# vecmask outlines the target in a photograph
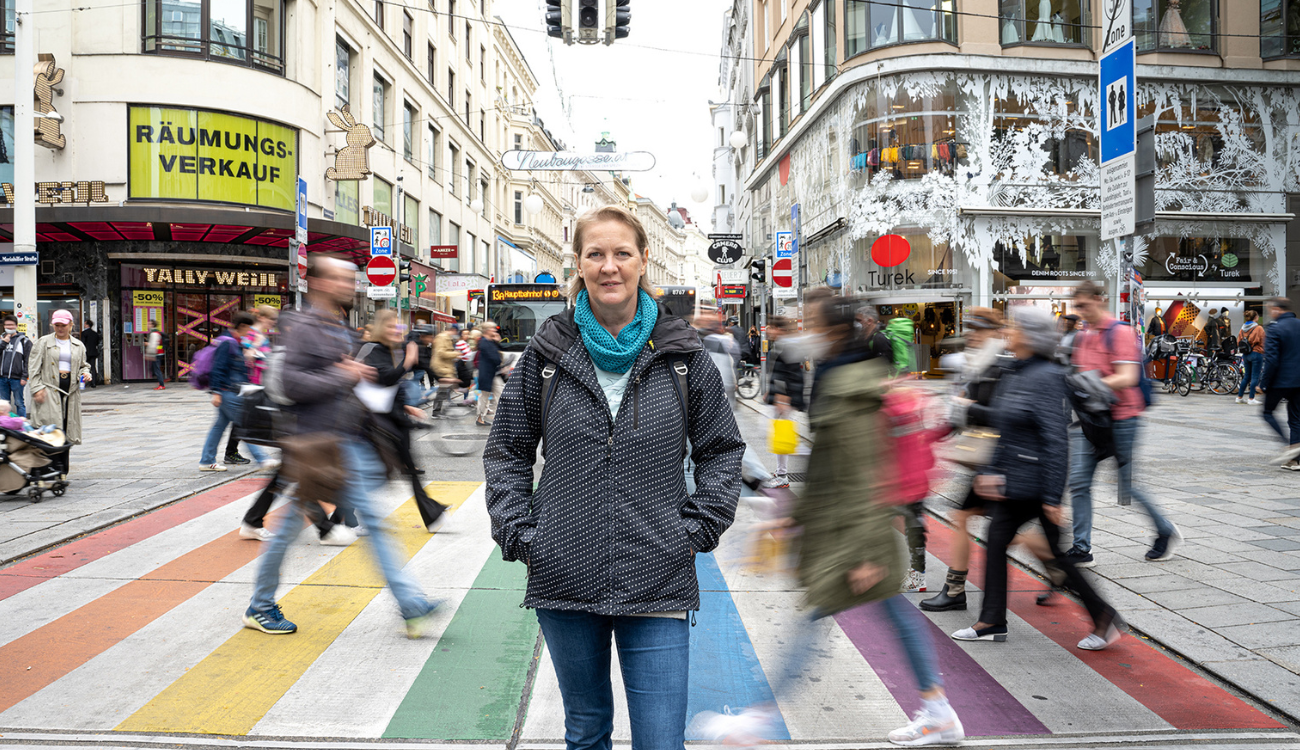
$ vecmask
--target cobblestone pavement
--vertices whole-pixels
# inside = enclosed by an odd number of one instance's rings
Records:
[[[1093,488],[1095,511],[1093,542],[1098,587],[1137,630],[1198,665],[1294,717],[1300,715],[1300,474],[1280,469],[1267,461],[1284,446],[1260,418],[1261,407],[1235,404],[1233,397],[1194,392],[1186,397],[1158,394],[1155,406],[1145,414],[1134,482],[1152,496],[1186,538],[1173,559],[1159,564],[1143,560],[1154,534],[1149,519],[1138,505],[1118,506],[1114,461],[1104,462],[1098,469]],[[961,471],[947,470],[926,505],[941,519],[963,498],[968,480]],[[942,585],[944,569],[927,571],[932,591]],[[744,402],[761,413],[770,414],[770,407]],[[806,431],[806,420],[800,415],[801,431]]]
[[[227,473],[198,472],[201,449],[214,414],[207,395],[178,382],[161,391],[154,391],[151,384],[114,385],[88,389],[83,393],[83,444],[71,448],[70,488],[62,498],[46,494],[41,502],[35,505],[23,496],[0,496],[0,565],[4,562],[251,473],[251,469],[232,466]]]

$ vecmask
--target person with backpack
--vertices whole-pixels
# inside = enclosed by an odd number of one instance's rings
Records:
[[[1262,405],[1256,398],[1256,392],[1262,374],[1266,335],[1263,327],[1257,323],[1258,313],[1247,309],[1244,313],[1244,323],[1239,333],[1239,343],[1242,354],[1244,371],[1240,381],[1239,392],[1236,400],[1236,404]],[[1245,397],[1249,385],[1249,402]]]
[[[193,386],[211,392],[211,401],[217,412],[204,445],[200,461],[200,472],[227,472],[226,466],[216,462],[216,453],[226,427],[239,424],[243,405],[239,391],[241,386],[250,381],[241,342],[249,333],[255,322],[254,315],[245,311],[237,311],[232,316],[230,328],[217,337],[209,346],[195,355],[190,376]],[[248,447],[254,458],[264,470],[273,468],[279,464],[267,456],[258,445],[249,443]]]
[[[1132,478],[1141,414],[1147,404],[1142,386],[1144,362],[1137,336],[1129,326],[1118,321],[1108,313],[1101,287],[1085,280],[1074,290],[1073,307],[1088,327],[1076,336],[1072,361],[1075,370],[1081,373],[1096,371],[1101,383],[1113,393],[1114,400],[1110,408],[1112,446],[1102,446],[1086,437],[1083,430],[1072,431],[1069,485],[1072,507],[1073,543],[1067,555],[1075,567],[1090,568],[1096,565],[1091,550],[1092,519],[1093,515],[1092,484],[1097,464],[1113,453],[1117,463],[1119,497],[1135,499],[1150,517],[1157,535],[1145,557],[1146,561],[1163,561],[1172,558],[1173,548],[1182,538],[1176,526],[1164,517],[1154,500],[1146,493],[1133,485]]]
[[[500,376],[503,358],[498,342],[502,339],[496,322],[489,320],[480,325],[481,336],[478,341],[477,356],[477,387],[479,395],[476,407],[477,414],[476,425],[487,426],[494,420],[496,411],[505,383]]]
[[[17,417],[23,417],[27,415],[24,399],[24,391],[28,378],[28,363],[33,343],[22,333],[17,331],[17,321],[13,315],[5,315],[3,321],[4,330],[0,337],[0,400],[9,401]]]
[[[623,206],[610,205],[583,213],[576,221],[572,240],[579,266],[568,290],[574,306],[542,322],[506,383],[483,456],[491,530],[505,560],[524,562],[529,572],[522,606],[534,609],[553,661],[564,708],[568,747],[610,747],[616,708],[611,688],[611,639],[618,650],[634,747],[683,748],[689,692],[690,612],[701,609],[694,555],[714,550],[733,520],[741,487],[740,468],[744,445],[717,371],[692,327],[657,304],[648,280],[649,240],[642,222]],[[694,492],[689,491],[682,465],[688,449],[694,468]],[[545,457],[539,480],[533,481],[540,443]]]
[[[911,373],[913,365],[913,346],[914,324],[912,320],[903,316],[892,318],[886,325],[885,333],[891,345],[894,376],[905,376]]]
[[[1262,418],[1289,446],[1272,461],[1287,470],[1300,471],[1300,321],[1292,310],[1289,298],[1277,297],[1267,302],[1267,311],[1273,322],[1266,332],[1260,386],[1265,391]],[[1284,431],[1273,414],[1284,399],[1287,403],[1288,430]]]

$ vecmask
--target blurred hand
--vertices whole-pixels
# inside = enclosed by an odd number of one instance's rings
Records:
[[[46,398],[46,394],[44,389],[32,393],[32,396],[35,403],[40,404],[45,403]]]
[[[414,342],[409,342],[406,346],[406,351],[403,368],[409,370],[418,362],[418,345]]]
[[[221,394],[213,393],[211,400],[212,405],[219,408],[222,402]]]
[[[350,382],[354,383],[360,380],[373,381],[375,377],[376,373],[375,369],[353,359],[345,359],[334,365],[342,370]]]
[[[1054,505],[1044,504],[1043,509],[1044,515],[1053,525],[1060,526],[1062,522],[1062,509],[1060,505]]]
[[[981,474],[974,477],[973,488],[976,494],[987,499],[998,501],[1004,500],[1003,490],[1005,486],[1005,477],[1001,475],[993,475]]]
[[[865,593],[885,578],[888,569],[873,563],[864,563],[858,567],[850,571],[847,575],[850,588],[855,595],[860,595]]]
[[[420,421],[425,421],[426,416],[422,410],[414,406],[407,405],[403,407],[408,415]]]

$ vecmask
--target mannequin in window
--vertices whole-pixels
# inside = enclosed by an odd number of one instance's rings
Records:
[[[1052,14],[1052,21],[1051,28],[1053,41],[1063,44],[1066,40],[1066,33],[1067,29],[1065,20],[1061,13],[1058,11]],[[1071,33],[1071,41],[1073,41],[1073,34]]]
[[[1031,41],[1040,42],[1049,42],[1054,41],[1051,26],[1051,0],[1039,0],[1039,7],[1037,19]]]
[[[1190,36],[1181,14],[1180,7],[1180,0],[1168,0],[1168,5],[1159,25],[1159,32],[1160,46],[1168,48],[1190,48],[1192,44]]]

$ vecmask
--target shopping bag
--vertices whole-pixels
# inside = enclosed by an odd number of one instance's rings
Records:
[[[798,441],[794,421],[786,419],[774,419],[772,423],[770,438],[770,449],[773,454],[782,455],[790,455],[796,452]]]

